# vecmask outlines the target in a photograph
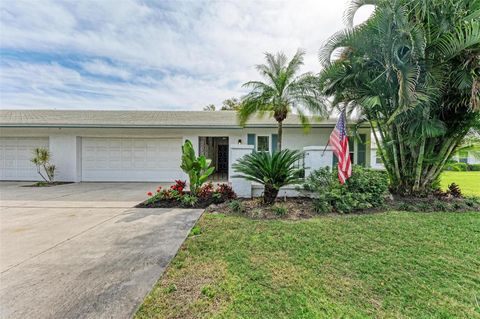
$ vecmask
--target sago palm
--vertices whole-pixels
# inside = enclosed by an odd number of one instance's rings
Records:
[[[277,150],[282,150],[283,121],[287,118],[288,114],[294,110],[300,118],[304,127],[308,128],[309,123],[307,113],[312,113],[318,116],[326,116],[326,109],[324,101],[318,87],[317,77],[310,73],[298,75],[301,66],[303,65],[304,51],[298,50],[291,60],[288,62],[286,55],[282,53],[278,53],[274,55],[270,53],[265,53],[266,63],[261,64],[256,67],[265,81],[251,81],[244,84],[243,86],[252,90],[247,95],[242,98],[242,105],[238,112],[241,126],[244,126],[251,116],[257,113],[261,115],[267,114],[274,117],[278,124],[278,131]]]
[[[301,169],[295,166],[295,163],[302,158],[302,152],[286,149],[278,152],[274,152],[273,155],[269,152],[256,152],[245,156],[233,165],[234,172],[241,173],[234,177],[241,177],[264,185],[264,203],[269,205],[273,203],[278,194],[280,188],[286,185],[298,183],[302,180],[300,177]]]

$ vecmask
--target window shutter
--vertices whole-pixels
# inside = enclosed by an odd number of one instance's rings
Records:
[[[256,135],[254,134],[248,134],[247,137],[247,144],[249,145],[253,145],[254,147],[254,152],[256,148]]]
[[[277,150],[278,134],[272,134],[271,137],[271,141],[272,145],[271,150],[272,148],[272,153],[276,152]]]

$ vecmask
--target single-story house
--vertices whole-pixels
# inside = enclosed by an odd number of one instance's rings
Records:
[[[181,153],[181,145],[187,139],[192,142],[197,152],[211,158],[216,170],[214,177],[218,180],[230,180],[231,152],[232,145],[245,144],[253,145],[254,150],[275,151],[277,136],[277,123],[270,117],[252,118],[244,128],[239,126],[235,112],[231,111],[105,111],[83,110],[0,110],[0,180],[40,180],[35,167],[30,161],[34,147],[46,147],[51,151],[53,162],[56,166],[56,181],[138,181],[169,182],[186,176],[180,169]],[[336,123],[336,119],[332,119],[311,123],[311,129],[305,133],[298,116],[292,114],[284,121],[283,148],[297,149],[301,150],[308,146],[324,147]],[[350,149],[354,163],[370,167],[370,127],[361,127],[359,131],[362,141],[351,139]]]

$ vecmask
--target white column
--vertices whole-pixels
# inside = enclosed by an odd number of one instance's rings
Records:
[[[234,177],[237,173],[233,171],[232,165],[238,161],[239,159],[248,154],[251,154],[253,150],[253,145],[239,144],[230,144],[229,169],[229,181],[231,182],[233,190],[234,190],[238,197],[245,198],[252,198],[252,184],[250,181],[240,178]]]
[[[304,163],[305,167],[305,177],[309,176],[313,171],[318,169],[322,167],[332,166],[333,157],[333,153],[329,145],[325,150],[325,146],[308,146],[304,147],[305,157]]]
[[[81,153],[80,138],[76,136],[66,135],[51,135],[49,138],[49,147],[52,157],[52,163],[56,166],[55,175],[55,181],[61,181],[78,182],[81,178],[81,160],[80,155]]]

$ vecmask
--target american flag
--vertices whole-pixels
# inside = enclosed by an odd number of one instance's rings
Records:
[[[330,136],[329,143],[331,146],[335,155],[338,159],[338,177],[341,184],[344,184],[347,179],[351,176],[352,172],[351,162],[349,150],[348,139],[346,128],[346,118],[345,111],[343,111],[340,116],[338,121],[335,127]]]

